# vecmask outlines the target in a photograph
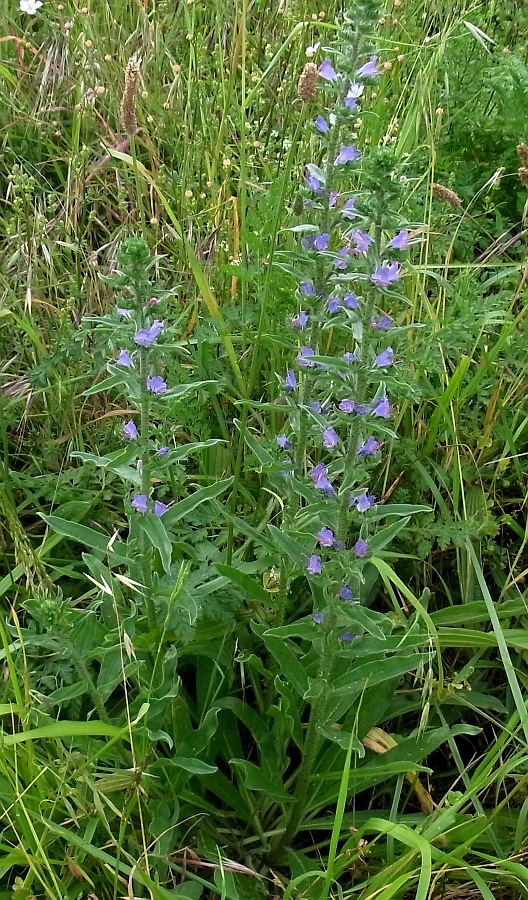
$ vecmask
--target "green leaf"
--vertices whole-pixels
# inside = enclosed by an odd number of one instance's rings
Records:
[[[252,600],[257,599],[264,603],[269,604],[270,600],[270,595],[259,583],[249,575],[238,569],[232,566],[216,563],[215,567],[221,575],[227,578],[232,582],[243,588],[246,596],[245,600]]]
[[[163,522],[160,517],[148,513],[143,515],[138,516],[137,521],[138,526],[147,536],[152,546],[159,551],[164,571],[169,575],[171,567],[172,545]]]
[[[173,756],[171,761],[175,766],[195,775],[209,775],[217,772],[217,767],[197,759],[180,756]]]
[[[62,720],[52,724],[39,727],[23,732],[2,734],[2,739],[4,746],[10,746],[31,740],[40,740],[48,738],[55,739],[67,739],[82,736],[102,736],[126,738],[128,734],[128,727],[122,728],[96,720],[81,722]]]
[[[225,491],[233,483],[233,476],[198,490],[185,499],[178,502],[171,506],[164,516],[164,523],[166,527],[170,527],[194,510],[198,506],[207,501],[215,498]]]
[[[321,724],[318,728],[319,733],[325,737],[326,739],[335,743],[347,752],[352,742],[352,749],[360,758],[364,756],[365,752],[365,748],[359,739],[354,735],[347,731],[340,728]]]
[[[245,760],[237,759],[231,759],[229,762],[230,766],[241,771],[243,779],[244,785],[247,789],[257,791],[262,791],[266,794],[268,798],[278,803],[290,802],[292,798],[278,783],[267,776],[255,765]]]
[[[198,442],[193,442],[174,449],[171,448],[170,457],[171,461],[178,461],[184,459],[192,453],[196,452],[209,447],[219,444],[225,444],[226,442],[220,439],[209,439],[209,440]]]
[[[193,383],[189,383],[175,386],[175,387],[168,390],[164,393],[160,395],[160,399],[181,399],[190,393],[195,391],[205,385],[214,384],[214,382],[209,380],[210,381],[197,381]]]
[[[251,624],[253,629],[261,638],[269,651],[275,658],[279,664],[281,673],[302,697],[306,695],[310,687],[310,680],[301,663],[295,654],[292,643],[284,638],[278,639],[255,624]]]
[[[424,505],[410,504],[388,504],[386,505],[380,504],[370,510],[368,516],[369,520],[374,521],[393,516],[404,517],[422,513],[429,513],[433,512],[432,508]]]
[[[114,562],[129,564],[130,560],[127,555],[127,548],[125,544],[115,541],[109,550],[110,537],[87,526],[74,522],[72,522],[57,516],[38,513],[50,528],[57,533],[70,538],[90,548],[107,554]]]
[[[304,569],[305,568],[311,551],[315,545],[315,541],[313,535],[296,533],[295,539],[272,524],[268,527],[273,540],[275,544],[281,552],[285,553],[296,565]],[[303,543],[298,538],[305,539]]]
[[[124,373],[115,374],[93,385],[84,391],[81,396],[88,397],[96,394],[100,392],[107,391],[119,386],[124,385],[130,386],[130,379],[125,371]]]
[[[274,465],[275,461],[273,457],[252,435],[247,427],[244,431],[244,440],[247,445],[252,451],[262,467],[270,467]],[[234,419],[234,423],[238,430],[241,431],[239,420]]]

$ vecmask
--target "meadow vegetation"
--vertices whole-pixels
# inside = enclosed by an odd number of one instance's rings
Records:
[[[528,408],[525,318],[528,272],[528,11],[523,3],[449,0],[151,0],[0,0],[0,638],[0,900],[390,900],[528,898],[527,517]]]

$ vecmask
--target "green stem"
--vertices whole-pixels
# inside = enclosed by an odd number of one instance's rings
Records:
[[[89,670],[83,658],[68,640],[67,645],[67,651],[76,672],[79,678],[84,684],[101,721],[106,722],[110,722],[110,718],[106,710],[104,701],[96,687]]]

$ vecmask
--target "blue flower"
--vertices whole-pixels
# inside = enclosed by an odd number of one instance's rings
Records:
[[[134,367],[134,363],[133,360],[124,348],[120,348],[119,354],[116,360],[116,364],[127,367]]]
[[[167,385],[161,376],[149,376],[147,379],[147,389],[153,393],[157,395],[164,394],[167,390]]]
[[[313,616],[313,620],[315,624],[322,624],[323,620],[323,613],[319,611],[316,611]]]
[[[295,372],[290,369],[287,372],[284,382],[284,389],[286,393],[292,393],[296,390],[297,386],[297,382]]]
[[[349,502],[349,506],[355,505],[358,512],[364,512],[371,508],[376,503],[376,499],[375,495],[369,495],[365,492],[357,497],[350,497]]]
[[[378,417],[386,419],[390,418],[391,414],[389,398],[385,397],[380,397],[373,401],[371,406],[371,410],[372,414]]]
[[[318,555],[312,554],[309,558],[308,564],[306,570],[309,575],[313,575],[321,573],[323,567],[321,559]]]
[[[122,431],[124,436],[129,440],[133,440],[137,439],[138,435],[138,431],[136,426],[133,420],[131,420],[123,425]]]
[[[369,456],[374,455],[380,450],[381,445],[372,435],[358,448],[357,453],[358,457],[365,458]]]
[[[329,125],[328,124],[322,115],[318,115],[314,122],[315,126],[319,132],[323,133],[327,133],[329,129]]]
[[[346,269],[350,258],[348,246],[344,246],[337,251],[337,255],[333,262],[334,267],[338,269]]]
[[[369,549],[367,543],[364,539],[360,538],[355,544],[353,548],[353,551],[356,557],[362,558],[366,557]]]
[[[359,300],[357,296],[353,293],[350,292],[345,294],[344,299],[345,306],[350,309],[355,310],[359,309]]]
[[[328,81],[332,81],[336,80],[338,76],[332,65],[331,60],[327,58],[321,64],[319,68],[319,74],[323,79]]]
[[[154,504],[153,510],[155,515],[159,517],[163,516],[168,509],[168,505],[160,501],[156,500]]]
[[[306,326],[309,317],[307,313],[301,310],[298,315],[292,318],[290,322],[290,326],[295,329],[302,329]]]
[[[393,238],[388,242],[387,246],[399,250],[407,250],[411,244],[409,240],[409,233],[407,229],[403,229]]]
[[[126,318],[131,318],[133,315],[133,311],[125,308],[117,308],[117,313],[122,316]]]
[[[329,196],[329,200],[328,204],[329,208],[334,208],[335,205],[338,197],[339,197],[339,192],[334,190],[335,191],[330,191]]]
[[[332,530],[327,527],[323,527],[316,535],[317,540],[322,547],[331,548],[334,544],[334,534]]]
[[[360,253],[367,253],[369,246],[374,242],[374,238],[364,232],[360,229],[353,229],[351,236],[356,246],[356,250]]]
[[[388,347],[380,354],[375,358],[373,365],[380,368],[385,367],[392,365],[394,354],[394,350],[390,347]]]
[[[357,75],[361,77],[372,77],[380,74],[380,70],[377,67],[377,57],[378,56],[374,55],[357,71]]]
[[[299,289],[302,294],[308,296],[316,296],[316,291],[315,286],[310,282],[300,282]]]
[[[296,358],[296,362],[301,366],[305,368],[311,368],[315,367],[315,362],[308,358],[315,355],[315,351],[311,348],[307,346],[302,346],[300,351]]]
[[[357,194],[347,200],[341,209],[341,213],[342,217],[350,220],[357,217],[355,210],[355,204],[357,200]]]
[[[378,266],[374,272],[370,277],[372,283],[379,287],[385,287],[396,281],[401,277],[400,270],[400,264],[394,261],[390,263]]]
[[[148,499],[146,494],[134,494],[131,503],[132,507],[137,511],[145,514],[148,510]]]
[[[338,435],[333,427],[327,427],[323,432],[323,444],[325,448],[330,449],[334,448],[338,444],[340,440]]]
[[[345,164],[349,162],[354,162],[358,160],[361,156],[361,151],[353,145],[343,145],[341,148],[339,153],[335,160],[335,165],[340,165]]]
[[[341,301],[339,297],[331,296],[327,303],[327,311],[332,314],[338,313],[341,307]]]
[[[325,251],[328,247],[330,239],[330,234],[326,233],[319,233],[314,237],[313,242],[313,246],[315,250],[320,251]]]
[[[373,315],[371,321],[371,328],[381,330],[390,330],[392,326],[392,320],[390,316],[384,315],[377,321]]]
[[[341,599],[348,601],[353,601],[353,594],[348,584],[344,583],[341,587],[339,592],[337,596]]]
[[[340,639],[341,641],[346,642],[353,641],[355,637],[351,632],[347,632],[343,633]]]
[[[339,410],[344,413],[349,414],[353,413],[355,409],[355,403],[352,399],[346,398],[341,400],[339,404]]]
[[[156,457],[164,457],[168,455],[171,449],[167,446],[162,446],[155,453]]]
[[[163,322],[156,319],[148,329],[142,329],[137,332],[134,337],[135,343],[145,348],[151,347],[155,342],[157,338],[161,333],[164,327]]]
[[[314,175],[309,173],[305,179],[306,186],[312,190],[317,194],[321,194],[323,186],[321,181]]]
[[[316,488],[323,491],[328,496],[334,495],[334,490],[327,477],[326,468],[322,462],[313,467],[310,473],[310,476],[313,481]]]
[[[357,361],[357,357],[355,353],[353,352],[347,352],[343,354],[342,360],[347,363],[352,363]]]
[[[292,450],[292,445],[290,441],[286,435],[278,435],[276,438],[276,442],[279,447],[284,450]]]

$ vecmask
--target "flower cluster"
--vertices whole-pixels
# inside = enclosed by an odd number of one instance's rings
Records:
[[[304,207],[311,221],[294,230],[301,233],[300,248],[304,264],[297,263],[299,308],[288,323],[300,342],[294,362],[287,370],[282,385],[289,408],[288,427],[276,440],[279,448],[289,453],[280,463],[290,504],[298,510],[289,520],[310,524],[314,541],[313,552],[307,551],[304,566],[307,575],[323,588],[327,606],[335,607],[335,601],[359,599],[363,567],[371,552],[372,509],[378,501],[367,485],[386,438],[394,436],[389,423],[393,413],[388,387],[393,383],[397,354],[392,345],[399,331],[389,312],[397,303],[402,275],[402,255],[416,240],[389,210],[399,191],[391,151],[377,148],[367,156],[346,136],[360,132],[362,100],[381,71],[376,54],[369,53],[363,61],[359,51],[369,45],[355,34],[343,51],[324,58],[318,66],[319,77],[326,85],[330,109],[315,115],[312,128],[322,143],[323,164],[309,163],[306,174]],[[316,611],[314,621],[324,622],[324,610]],[[351,640],[348,632],[340,639]]]
[[[151,498],[150,482],[154,462],[170,454],[169,446],[155,446],[149,438],[150,421],[153,401],[170,393],[164,378],[155,373],[156,348],[164,329],[164,321],[153,316],[152,311],[159,303],[159,298],[143,296],[143,291],[136,290],[131,292],[128,305],[116,308],[117,314],[125,321],[127,328],[121,328],[121,333],[127,333],[129,347],[120,346],[110,371],[128,370],[128,391],[138,407],[138,422],[131,418],[122,425],[122,436],[129,442],[137,442],[136,468],[141,478],[141,489],[131,497],[131,506],[134,511],[142,514],[151,513],[160,518],[167,510],[169,506],[160,500]],[[138,269],[141,262],[147,267],[149,258],[147,249],[141,240],[129,239],[122,248],[119,259],[124,270]]]

